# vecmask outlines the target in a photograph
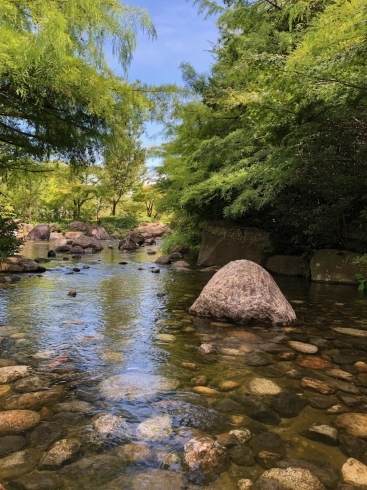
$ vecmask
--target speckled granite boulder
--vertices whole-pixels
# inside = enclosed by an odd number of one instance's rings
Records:
[[[228,319],[238,323],[260,322],[267,321],[274,323],[286,324],[296,320],[296,316],[292,308],[283,295],[275,282],[268,272],[256,263],[246,260],[238,260],[229,263],[217,272],[204,288],[199,297],[191,307],[189,312],[195,315],[223,319]]]

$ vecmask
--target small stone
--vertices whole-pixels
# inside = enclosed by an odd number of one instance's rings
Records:
[[[2,437],[0,439],[0,457],[6,456],[6,455],[14,452],[19,451],[26,445],[27,441],[25,437],[18,435],[10,435],[12,436],[8,436]]]
[[[304,469],[298,468],[292,468],[282,469],[274,468],[266,471],[262,474],[261,479],[269,479],[274,480],[284,486],[288,490],[325,490],[325,488],[318,478],[317,478],[309,471]]]
[[[362,361],[358,361],[354,363],[354,367],[356,368],[359,373],[367,373],[367,363],[366,363]]]
[[[325,374],[332,377],[343,380],[344,381],[349,382],[353,380],[353,375],[350,373],[340,369],[330,369],[332,370],[325,371]]]
[[[301,387],[313,391],[315,391],[324,395],[334,394],[337,391],[335,387],[328,384],[319,380],[313,379],[314,378],[303,377],[301,380]]]
[[[247,479],[242,479],[237,482],[238,487],[238,490],[251,490],[253,487],[253,483],[251,480]]]
[[[151,272],[156,274],[160,273],[160,268],[154,267],[156,268],[152,268],[151,271]]]
[[[318,347],[314,345],[306,343],[295,341],[290,341],[289,340],[288,345],[297,352],[305,354],[314,354],[318,352]]]
[[[110,414],[106,414],[100,416],[93,421],[93,427],[96,433],[91,436],[92,440],[96,442],[101,441],[105,441],[109,440],[112,441],[116,440],[127,439],[131,437],[130,430],[126,421],[124,418]]]
[[[269,406],[275,411],[282,417],[289,418],[296,417],[302,409],[303,409],[307,402],[294,393],[287,393],[283,392],[276,395],[272,400]]]
[[[311,369],[330,369],[334,366],[328,361],[322,358],[314,356],[306,357],[298,356],[296,363],[300,366],[304,368]]]
[[[282,391],[280,387],[275,383],[265,378],[256,378],[252,380],[251,380],[249,384],[249,391],[254,394],[261,395],[274,395],[278,394]]]
[[[223,433],[225,434],[220,434],[216,436],[216,439],[219,444],[227,448],[231,448],[240,445],[240,442],[237,437],[233,434],[227,433]]]
[[[217,350],[212,344],[204,343],[198,348],[197,352],[200,357],[206,362],[216,362],[218,357]]]
[[[13,479],[30,472],[36,467],[40,458],[40,454],[39,450],[33,449],[27,449],[27,450],[15,452],[1,459],[0,460],[0,478],[9,479]]]
[[[59,424],[55,424],[47,422],[43,422],[36,427],[31,434],[30,439],[31,445],[43,449],[47,449],[58,440],[64,437],[64,432],[65,430],[63,426]]]
[[[169,437],[172,431],[172,418],[168,415],[164,415],[153,418],[147,420],[139,424],[136,429],[136,433],[138,437],[144,440],[156,441],[157,442],[166,438]]]
[[[305,431],[302,431],[300,434],[307,438],[313,440],[326,444],[334,446],[338,445],[338,431],[334,428],[327,425],[321,425],[313,424],[310,428]]]
[[[294,352],[283,352],[277,355],[279,360],[288,361],[295,359],[296,355],[296,353]]]
[[[193,388],[193,392],[197,393],[202,395],[211,397],[212,396],[219,396],[220,394],[220,392],[214,389],[204,386],[194,386]]]
[[[0,370],[0,384],[6,384],[15,381],[28,375],[31,373],[31,369],[29,366],[23,365],[19,365],[15,366],[11,366],[1,367]]]
[[[81,444],[78,440],[74,439],[62,439],[64,440],[57,441],[53,447],[42,458],[39,465],[39,469],[56,469],[62,466],[75,460],[79,454]]]
[[[193,378],[192,378],[190,382],[192,386],[205,386],[207,382],[207,376],[203,375],[200,375]]]
[[[316,394],[307,399],[308,404],[312,407],[318,409],[327,409],[333,405],[337,404],[338,400],[336,397],[332,396],[327,396]]]
[[[252,436],[250,430],[246,429],[236,429],[229,432],[229,434],[231,434],[235,435],[242,445],[243,444],[244,444],[250,440]]]
[[[344,429],[347,433],[356,437],[367,438],[367,414],[359,413],[343,413],[345,414],[338,415],[334,423],[335,426],[340,429]]]
[[[1,397],[5,395],[10,392],[12,387],[11,386],[10,384],[5,384],[7,385],[0,385],[0,397]]]
[[[171,334],[158,334],[156,337],[156,339],[162,341],[171,343],[176,341],[176,336],[175,336]]]
[[[233,390],[239,387],[241,385],[237,382],[229,380],[226,381],[223,381],[219,383],[218,387],[220,390],[225,392]]]
[[[267,451],[260,451],[256,457],[256,461],[263,467],[267,469],[269,469],[275,466],[275,463],[281,459],[281,456],[277,453],[275,453]]]
[[[54,403],[60,400],[64,395],[62,388],[58,387],[53,389],[19,395],[15,395],[8,398],[3,402],[3,408],[6,410],[20,410],[24,409],[39,410],[43,407]]]
[[[72,297],[76,297],[77,293],[75,290],[71,290],[70,292],[69,290],[68,296]]]
[[[196,364],[188,362],[183,362],[182,361],[181,366],[188,369],[195,370],[197,368]]]
[[[60,403],[56,404],[52,407],[55,412],[72,412],[91,413],[95,411],[94,407],[89,403],[81,400],[72,400],[68,402]]]
[[[363,485],[367,485],[367,468],[364,464],[357,460],[353,458],[349,458],[343,466],[342,471],[343,478],[346,483],[350,483],[359,486]]]
[[[326,412],[328,414],[339,414],[348,413],[352,410],[351,409],[344,405],[340,404],[336,404],[327,409]]]
[[[255,465],[255,459],[251,450],[248,446],[244,445],[238,445],[228,449],[228,453],[230,458],[232,462],[238,466],[251,466]]]
[[[10,410],[8,411],[0,412],[0,436],[10,435],[19,433],[29,429],[35,426],[39,423],[40,419],[40,415],[36,412],[29,410]]]
[[[338,333],[339,333],[351,336],[360,337],[367,337],[367,331],[363,330],[356,329],[352,328],[336,327],[332,327],[332,330]]]
[[[279,434],[271,432],[261,432],[263,433],[253,435],[252,439],[250,440],[249,444],[254,453],[257,455],[262,451],[266,451],[274,453],[277,453],[280,457],[284,457],[286,454],[286,448]]]
[[[136,464],[146,464],[153,461],[154,456],[150,448],[146,444],[138,443],[140,444],[133,443],[129,443],[121,446],[117,446],[114,451],[118,456],[122,463],[129,464],[133,463]]]

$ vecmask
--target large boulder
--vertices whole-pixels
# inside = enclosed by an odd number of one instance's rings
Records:
[[[31,259],[25,257],[21,255],[15,255],[17,256],[8,257],[0,261],[0,271],[3,272],[42,272],[46,269],[40,266],[37,262]]]
[[[70,240],[74,240],[82,236],[85,236],[85,232],[79,231],[68,231],[66,232],[65,233],[65,239]]]
[[[109,240],[110,236],[105,229],[101,226],[96,226],[90,225],[92,226],[89,226],[87,231],[86,234],[88,236],[93,237],[99,240]]]
[[[152,238],[161,237],[165,234],[171,232],[170,228],[160,222],[150,223],[142,222],[144,223],[140,223],[138,227],[134,229],[134,231],[146,237]]]
[[[302,276],[309,272],[309,264],[303,257],[297,256],[277,255],[269,257],[266,263],[266,269],[272,273],[281,275],[296,276]]]
[[[52,241],[57,241],[57,242],[61,241],[65,241],[66,244],[66,240],[63,234],[58,232],[51,232],[50,235],[49,240]]]
[[[90,226],[90,225],[84,222],[80,221],[77,221],[70,223],[68,227],[68,231],[75,232],[77,231],[85,233],[87,232]]]
[[[138,245],[140,246],[144,244],[145,240],[145,238],[142,234],[137,232],[138,231],[131,231],[127,234],[127,238],[128,237]]]
[[[190,313],[195,315],[229,320],[239,323],[248,323],[269,321],[273,323],[287,324],[296,320],[296,316],[291,306],[281,292],[274,280],[268,272],[256,263],[246,260],[238,260],[229,263],[216,273],[204,288],[199,297],[190,308]]]
[[[124,237],[119,243],[118,248],[121,250],[135,250],[140,246],[129,236]]]
[[[316,251],[311,260],[311,277],[313,281],[322,282],[353,284],[357,284],[358,282],[355,276],[358,272],[366,277],[367,277],[367,263],[355,263],[362,255],[351,252],[328,249]]]
[[[82,248],[83,249],[91,249],[95,252],[99,252],[99,251],[103,250],[103,248],[99,241],[96,238],[84,236],[80,236],[82,237],[77,238],[72,242],[72,246],[73,248],[78,246]]]
[[[27,237],[27,240],[34,241],[47,241],[49,240],[51,231],[49,226],[45,224],[40,224],[31,229]]]
[[[270,238],[270,234],[266,231],[255,228],[237,228],[229,226],[223,223],[216,223],[207,226],[203,231],[201,247],[199,252],[198,265],[205,266],[214,266],[212,265],[222,266],[232,261],[240,259],[250,260],[260,265],[265,266],[269,253],[272,248]]]

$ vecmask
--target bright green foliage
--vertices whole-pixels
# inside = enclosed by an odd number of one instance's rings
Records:
[[[367,4],[361,0],[282,0],[262,1],[228,0],[226,9],[218,21],[220,37],[214,51],[216,61],[209,76],[197,75],[191,67],[184,66],[184,78],[194,93],[196,101],[176,108],[176,125],[168,129],[172,140],[164,146],[164,161],[161,171],[165,207],[198,222],[223,218],[243,224],[268,229],[278,238],[280,250],[286,253],[309,252],[316,248],[349,248],[364,252],[367,246],[355,233],[357,219],[362,227],[361,214],[366,207],[367,155],[367,97],[366,74]]]
[[[57,155],[71,161],[92,160],[108,145],[115,140],[116,131],[136,110],[149,107],[145,96],[124,80],[118,77],[108,68],[105,49],[109,47],[125,69],[129,65],[135,45],[137,28],[141,27],[154,37],[155,33],[145,10],[125,5],[116,0],[0,0],[0,166],[12,168],[27,164],[26,157],[31,156],[40,159],[52,155]]]

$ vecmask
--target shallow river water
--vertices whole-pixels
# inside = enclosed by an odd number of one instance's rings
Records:
[[[216,490],[235,490],[240,479],[257,480],[266,469],[276,465],[257,453],[263,450],[287,459],[298,458],[324,462],[335,474],[323,483],[334,489],[342,482],[340,469],[350,455],[338,440],[311,440],[307,431],[313,423],[332,426],[339,412],[330,408],[342,404],[341,411],[367,413],[367,375],[356,369],[355,362],[367,360],[367,339],[339,333],[332,329],[339,327],[367,330],[367,300],[352,286],[318,284],[296,278],[275,277],[280,288],[297,313],[298,323],[290,327],[276,327],[269,325],[239,326],[192,317],[187,311],[212,275],[196,269],[183,273],[162,266],[159,273],[152,273],[151,268],[157,255],[148,255],[144,248],[132,253],[120,253],[115,242],[106,242],[102,253],[66,260],[60,255],[45,265],[47,273],[25,275],[19,283],[0,287],[0,367],[10,364],[27,365],[40,384],[39,388],[26,378],[0,386],[1,409],[31,409],[42,415],[40,423],[23,432],[0,437],[0,480],[6,489],[44,490],[147,489],[171,490],[205,488]],[[230,468],[217,480],[210,482],[193,478],[184,462],[184,445],[194,436],[204,434],[225,442],[224,434],[243,428],[250,429],[253,439],[266,432],[280,436],[274,443],[246,441],[246,453],[233,452],[232,442],[226,448],[232,452]],[[243,399],[260,397],[268,407],[279,392],[295,393],[305,402],[293,417],[284,417],[282,411],[263,415],[251,412]],[[44,457],[59,440],[72,439],[76,445],[69,460],[45,462]],[[57,393],[40,405],[10,398],[45,390]],[[30,258],[47,257],[48,243],[28,243],[22,253]],[[300,383],[304,377],[337,386],[333,393],[323,394]],[[213,344],[218,354],[212,363],[198,357],[198,347],[203,343]],[[300,354],[288,344],[291,340],[319,347],[315,355]],[[343,374],[330,374],[331,369],[341,370]],[[326,363],[321,370],[318,364],[320,358]],[[77,296],[67,295],[73,289]],[[97,421],[105,420],[107,428]]]

